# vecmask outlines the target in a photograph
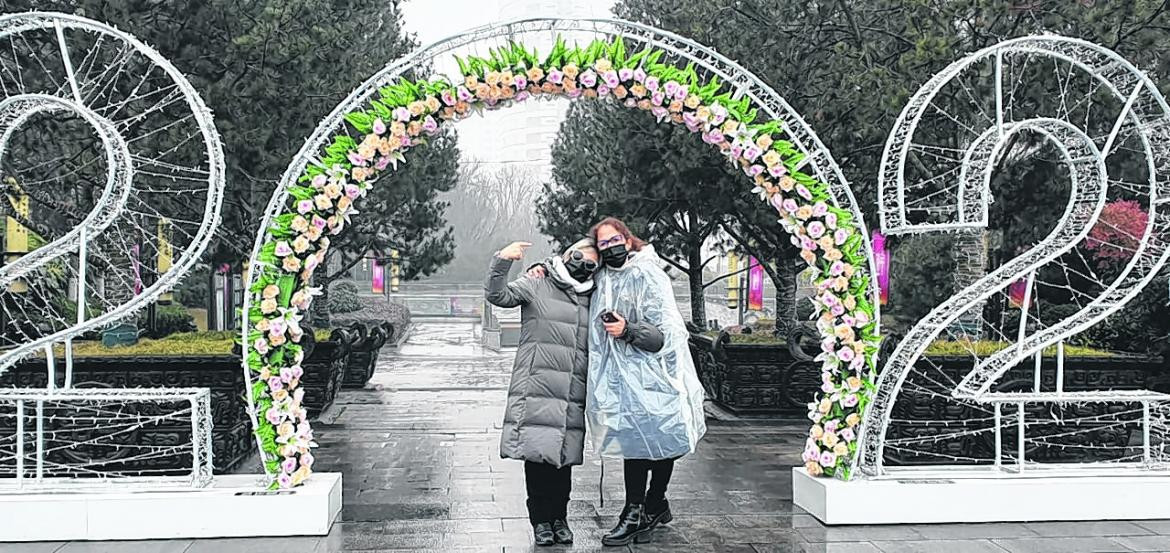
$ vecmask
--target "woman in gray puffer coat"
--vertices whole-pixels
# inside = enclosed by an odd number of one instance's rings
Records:
[[[585,403],[587,383],[590,306],[594,274],[598,267],[598,252],[587,238],[575,244],[561,255],[544,261],[549,276],[541,280],[523,276],[509,283],[507,277],[513,262],[520,259],[529,243],[517,241],[499,251],[494,257],[485,288],[486,301],[500,307],[521,307],[521,334],[510,383],[501,439],[501,457],[524,460],[529,514],[537,545],[572,544],[573,535],[566,522],[571,483],[571,466],[582,464],[585,433]]]

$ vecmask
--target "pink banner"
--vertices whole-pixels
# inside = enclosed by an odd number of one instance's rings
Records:
[[[1012,308],[1028,308],[1025,305],[1025,299],[1028,286],[1027,277],[1013,282],[1009,287],[1009,303]]]
[[[888,301],[889,287],[889,282],[890,256],[885,244],[886,238],[882,233],[873,230],[872,237],[872,245],[879,289],[879,300],[881,305],[886,305]]]
[[[371,261],[372,285],[372,292],[376,294],[381,294],[384,292],[385,272],[384,267],[378,263],[376,259]]]
[[[764,271],[762,265],[753,257],[749,257],[749,284],[748,309],[758,311],[763,309],[764,295]]]

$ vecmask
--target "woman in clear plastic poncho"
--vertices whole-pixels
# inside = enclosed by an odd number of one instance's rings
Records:
[[[591,308],[590,348],[586,416],[596,449],[602,456],[622,457],[627,501],[616,527],[602,539],[605,545],[623,545],[640,540],[656,526],[673,520],[665,495],[675,460],[693,451],[706,430],[703,407],[704,394],[690,354],[687,329],[674,299],[673,289],[652,246],[641,241],[618,219],[606,218],[591,230],[605,268],[597,274]]]

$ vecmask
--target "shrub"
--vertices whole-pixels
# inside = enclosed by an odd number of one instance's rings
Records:
[[[147,311],[143,311],[139,315],[137,324],[139,328],[144,329],[143,336],[151,338],[162,338],[173,334],[193,332],[197,330],[194,319],[183,305],[176,303],[166,305],[156,305],[155,328],[149,329]]]
[[[359,295],[358,287],[354,283],[342,281],[335,284],[330,288],[327,304],[328,309],[331,314],[351,313],[362,309],[363,305]]]

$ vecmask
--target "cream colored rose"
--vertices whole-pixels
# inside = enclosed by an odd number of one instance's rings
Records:
[[[283,388],[272,393],[272,397],[275,401],[280,402],[285,401],[288,397],[288,391]]]
[[[390,126],[390,132],[391,136],[398,138],[402,136],[406,133],[406,129],[405,124],[399,121],[394,121]]]
[[[709,120],[711,115],[710,110],[707,106],[699,106],[696,111],[696,115],[700,120],[705,121]]]
[[[810,265],[814,263],[816,259],[815,254],[811,251],[802,249],[800,255],[800,256],[806,263]]]
[[[273,313],[277,310],[278,306],[276,300],[271,298],[261,300],[260,307],[262,314],[269,314]],[[296,259],[291,257],[287,257],[284,259]]]
[[[528,69],[526,73],[527,80],[531,82],[535,82],[539,81],[543,79],[545,75],[543,69],[539,67],[534,67]]]
[[[815,440],[819,440],[824,434],[824,430],[822,426],[818,424],[814,424],[810,429],[810,437]]]
[[[844,442],[838,442],[833,448],[834,453],[839,456],[846,456],[849,452],[848,445]]]
[[[857,300],[853,295],[849,295],[849,296],[845,298],[843,302],[843,306],[848,310],[853,311],[857,306]]]
[[[341,196],[343,191],[342,187],[336,183],[331,183],[324,186],[323,193],[330,199],[335,199]]]
[[[280,292],[279,286],[272,284],[265,287],[262,292],[262,299],[271,299],[277,297]]]
[[[271,378],[272,374],[270,368],[267,366],[263,366],[259,373],[259,379],[265,381]]]
[[[608,59],[602,58],[595,61],[594,67],[598,73],[604,73],[612,69],[613,69],[612,63]]]
[[[358,147],[357,151],[358,155],[368,160],[374,157],[377,151],[376,144],[369,141],[365,141]]]
[[[347,212],[352,205],[352,201],[348,196],[344,196],[339,198],[337,202],[337,209],[341,212]]]
[[[782,162],[782,158],[780,154],[774,150],[768,150],[762,157],[763,162],[770,167],[778,164]]]
[[[740,128],[740,122],[733,120],[728,120],[723,124],[721,129],[724,135],[733,135],[737,134]]]
[[[826,446],[831,448],[838,443],[839,439],[836,433],[832,432],[827,432],[821,437],[821,442]]]
[[[470,75],[465,77],[464,85],[467,89],[471,90],[475,90],[479,83],[477,77],[473,75]]]
[[[566,65],[562,68],[562,72],[566,78],[571,79],[575,79],[580,71],[576,64],[570,64],[572,63]]]
[[[817,241],[819,247],[824,250],[827,251],[834,248],[835,244],[831,236],[825,236]]]
[[[817,477],[823,474],[823,469],[817,461],[808,461],[805,465],[806,471],[810,476]]]
[[[303,253],[309,249],[310,243],[308,239],[303,235],[301,235],[294,239],[292,245],[293,251],[299,254]]]
[[[301,266],[301,262],[297,257],[289,256],[285,257],[282,263],[282,267],[289,272],[294,272],[300,270]]]
[[[268,319],[262,319],[256,323],[254,327],[257,330],[261,332],[267,332],[270,327],[270,323]]]
[[[422,123],[418,121],[413,121],[408,124],[407,129],[407,133],[411,136],[417,136],[421,133],[422,129]]]
[[[765,133],[760,135],[756,140],[756,145],[762,150],[767,150],[773,144],[773,140],[770,134]]]
[[[311,226],[305,231],[304,235],[311,241],[316,241],[320,238],[322,230],[315,226]]]
[[[850,413],[845,419],[846,424],[850,427],[854,427],[858,425],[861,421],[860,416],[856,413]]]
[[[812,207],[805,205],[799,207],[796,212],[796,217],[801,220],[805,220],[809,219],[812,215]]]
[[[831,410],[832,406],[832,401],[828,398],[823,398],[820,402],[818,406],[818,411],[823,414],[827,413]]]
[[[373,170],[369,168],[363,167],[355,167],[351,172],[353,179],[357,182],[363,182],[369,178],[373,174]]]
[[[475,90],[475,94],[478,98],[486,100],[490,98],[493,86],[492,87],[484,83],[482,83],[477,86]]]
[[[834,330],[834,335],[839,339],[846,342],[854,340],[854,332],[851,326],[844,325],[838,325]]]
[[[694,94],[689,94],[685,100],[685,107],[692,109],[696,109],[701,104],[701,100],[699,96]]]
[[[825,254],[825,259],[831,262],[840,260],[843,256],[842,252],[839,249],[833,248],[827,250]]]
[[[851,376],[846,379],[847,385],[851,391],[855,392],[859,391],[862,385],[862,382],[860,378],[856,376]]]
[[[781,177],[779,182],[779,186],[782,190],[786,191],[792,191],[796,185],[796,181],[791,176],[785,175]]]
[[[485,75],[484,80],[486,84],[492,86],[496,86],[500,82],[501,78],[500,73],[493,71],[488,71]]]
[[[434,96],[428,96],[425,101],[425,104],[428,112],[431,113],[438,112],[442,106],[439,99]]]
[[[639,83],[631,86],[630,90],[634,97],[639,98],[644,98],[647,94],[647,90],[644,85]]]
[[[286,341],[286,335],[283,334],[275,336],[269,336],[268,340],[271,346],[278,346],[283,345]]]

